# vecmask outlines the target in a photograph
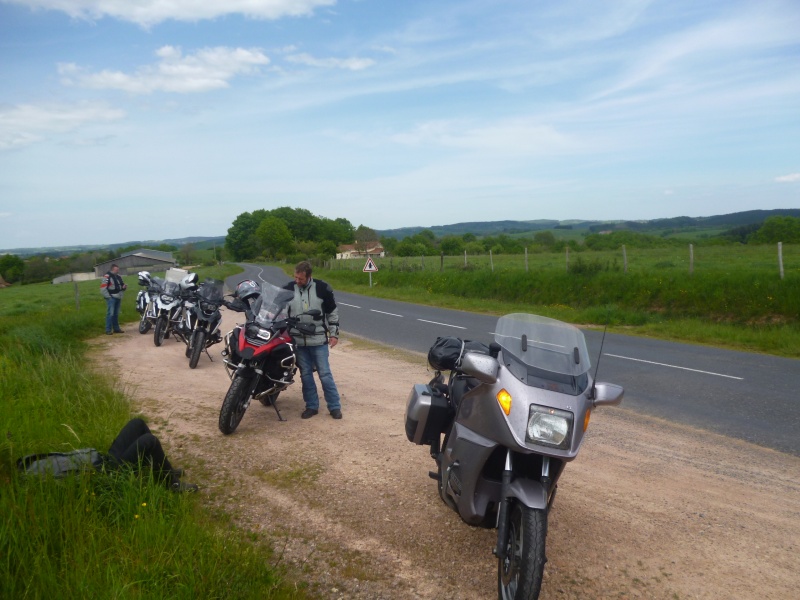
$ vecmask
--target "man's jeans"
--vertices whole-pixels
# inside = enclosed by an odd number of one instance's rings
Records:
[[[121,302],[121,298],[106,298],[107,304],[107,309],[105,329],[106,333],[114,331],[118,331],[121,329],[118,320]]]
[[[329,348],[327,344],[316,346],[296,346],[297,363],[301,373],[302,390],[306,408],[315,410],[319,410],[319,397],[313,375],[313,369],[315,365],[322,387],[325,400],[329,411],[341,409],[340,398],[329,365]]]

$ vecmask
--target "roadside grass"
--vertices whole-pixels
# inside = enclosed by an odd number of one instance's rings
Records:
[[[234,598],[303,599],[305,595],[282,581],[270,565],[276,561],[271,542],[236,529],[197,496],[172,494],[145,469],[140,476],[124,470],[106,473],[88,473],[59,480],[23,476],[16,470],[15,459],[28,454],[93,447],[104,451],[132,414],[130,402],[116,382],[115,374],[92,371],[87,362],[88,340],[104,332],[105,303],[100,295],[97,280],[71,285],[41,284],[9,287],[0,291],[0,433],[0,598]],[[135,276],[126,278],[130,290],[123,301],[121,322],[138,320],[132,297],[136,287]],[[231,266],[224,271],[234,273],[239,269]],[[215,272],[213,276],[222,278],[225,272]]]
[[[446,263],[458,257],[446,257],[442,268],[438,257],[425,257],[425,270],[421,268],[422,259],[377,259],[379,272],[373,273],[371,289],[368,274],[361,272],[364,260],[330,261],[330,268],[315,268],[316,275],[332,284],[337,290],[384,298],[495,315],[522,312],[541,314],[586,327],[607,327],[614,332],[800,358],[800,245],[784,246],[784,280],[777,272],[777,250],[771,246],[708,246],[698,250],[711,256],[703,269],[696,261],[694,274],[687,273],[688,255],[683,259],[675,254],[676,248],[634,249],[640,269],[629,255],[629,272],[622,271],[620,256],[607,252],[583,252],[571,258],[572,271],[566,272],[563,262],[556,267],[552,253],[530,255],[528,271],[518,265],[524,258],[517,256],[494,257],[495,271],[489,269],[487,256],[475,257],[487,262],[478,266],[465,268]]]

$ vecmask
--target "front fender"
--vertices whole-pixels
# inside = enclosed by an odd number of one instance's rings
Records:
[[[547,491],[541,482],[525,478],[516,478],[508,485],[508,498],[514,498],[526,507],[534,509],[545,509],[547,506]]]

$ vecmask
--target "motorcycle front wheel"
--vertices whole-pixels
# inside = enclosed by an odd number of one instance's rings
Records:
[[[164,340],[166,332],[167,325],[167,321],[165,316],[162,315],[157,318],[154,329],[154,343],[157,347],[161,346]]]
[[[219,417],[219,428],[222,433],[226,435],[232,434],[236,430],[244,415],[250,394],[252,392],[255,376],[244,376],[237,374],[234,377],[230,387],[223,401]]]
[[[196,330],[191,338],[191,354],[189,363],[189,367],[193,369],[197,366],[200,356],[205,348],[206,332],[201,329]]]
[[[141,318],[138,328],[140,334],[145,334],[151,329],[152,325],[151,321],[147,317],[146,313],[144,313]]]
[[[510,508],[510,519],[505,559],[498,559],[498,597],[502,600],[535,600],[539,597],[542,581],[545,562],[545,543],[547,528],[547,511],[527,507],[514,500],[513,504]]]

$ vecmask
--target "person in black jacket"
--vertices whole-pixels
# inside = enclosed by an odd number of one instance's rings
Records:
[[[105,333],[109,335],[113,333],[125,333],[120,327],[118,319],[122,296],[127,287],[122,278],[118,273],[119,269],[118,265],[112,264],[111,268],[103,277],[101,285],[101,292],[107,303],[107,310],[105,326]]]

